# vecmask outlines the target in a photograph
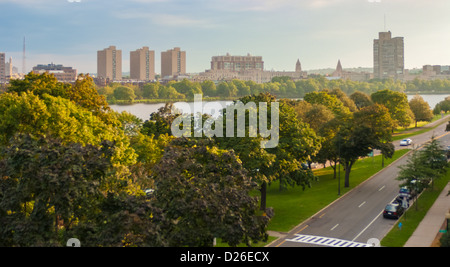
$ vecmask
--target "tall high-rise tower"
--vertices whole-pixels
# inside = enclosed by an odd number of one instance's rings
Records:
[[[6,70],[5,53],[0,53],[0,83],[5,83],[6,81]]]
[[[103,50],[97,52],[97,77],[112,80],[122,80],[122,50],[117,50],[115,46],[111,46]]]
[[[177,75],[186,74],[186,52],[181,50],[179,47],[175,47],[174,49],[166,51],[161,53],[161,77],[172,76]]]
[[[374,39],[374,78],[382,79],[391,78],[397,79],[404,74],[404,37],[398,37],[392,38],[391,31],[387,32],[379,32],[379,39]]]
[[[146,81],[155,80],[155,51],[149,50],[149,47],[143,47],[143,48],[130,52],[130,78],[135,80]]]

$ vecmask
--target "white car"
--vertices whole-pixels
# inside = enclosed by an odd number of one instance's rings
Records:
[[[408,146],[412,144],[412,140],[410,139],[405,139],[400,141],[400,146]]]

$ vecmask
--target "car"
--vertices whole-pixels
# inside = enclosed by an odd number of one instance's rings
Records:
[[[154,189],[147,189],[143,191],[145,192],[143,193],[145,193],[147,197],[149,197],[153,195],[155,191]]]
[[[406,187],[401,187],[399,191],[399,196],[401,197],[405,197],[409,199],[411,199],[413,197],[411,191],[408,187],[404,186]]]
[[[405,139],[400,141],[400,146],[408,146],[412,144],[412,140],[410,139]]]
[[[386,218],[399,219],[403,214],[405,210],[400,203],[389,203],[385,208],[383,212],[383,217]]]
[[[447,160],[450,159],[450,146],[446,146],[448,147],[444,150],[445,155],[447,156]]]

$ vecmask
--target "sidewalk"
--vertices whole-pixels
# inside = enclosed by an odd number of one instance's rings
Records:
[[[416,230],[404,246],[405,247],[431,247],[438,233],[446,219],[445,217],[447,212],[449,212],[450,208],[450,196],[446,196],[449,192],[450,188],[450,182],[443,191],[417,228]]]

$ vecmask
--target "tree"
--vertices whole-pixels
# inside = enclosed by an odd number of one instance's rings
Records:
[[[429,187],[429,178],[432,173],[428,166],[425,165],[421,154],[419,150],[414,150],[410,157],[405,165],[399,167],[400,169],[399,176],[398,174],[397,180],[401,181],[400,187],[404,187],[404,186],[408,187],[411,191],[420,192]],[[416,200],[415,202],[416,206],[416,211],[418,208],[418,200],[416,195]]]
[[[18,93],[27,92],[31,92],[37,96],[41,96],[45,94],[48,94],[52,96],[58,97],[58,96],[66,98],[68,97],[67,92],[70,87],[70,84],[66,84],[58,81],[53,74],[49,74],[45,72],[41,74],[36,74],[31,72],[25,76],[23,80],[17,79],[18,80],[12,79],[10,82],[10,87],[8,88],[8,92],[14,92]]]
[[[136,96],[133,89],[130,88],[125,86],[118,86],[114,91],[114,95],[115,99],[120,100],[124,100],[131,101],[135,99],[136,97]]]
[[[141,132],[148,136],[155,136],[157,139],[161,135],[167,134],[172,136],[171,126],[173,122],[180,114],[172,114],[173,107],[173,103],[166,103],[164,107],[159,108],[157,112],[151,114],[149,120],[145,121],[142,127]]]
[[[252,241],[267,240],[267,235],[265,231],[269,218],[258,214],[258,199],[249,195],[250,191],[255,189],[256,185],[248,176],[240,161],[232,151],[221,150],[206,140],[187,140],[183,138],[174,140],[166,149],[163,158],[154,168],[155,183],[156,187],[154,205],[164,211],[163,234],[169,246],[212,246],[214,238],[220,238],[231,246],[236,246],[242,242],[250,246]]]
[[[234,83],[230,82],[221,82],[217,87],[217,94],[218,96],[227,97],[232,97],[237,96],[238,90]]]
[[[116,153],[113,158],[115,163],[126,164],[134,163],[136,156],[134,152],[129,146],[129,141],[122,129],[119,121],[114,117],[110,118],[117,121],[114,124],[106,122],[91,112],[77,105],[73,102],[67,99],[59,97],[55,97],[45,94],[40,98],[32,93],[23,92],[19,95],[16,93],[5,93],[0,96],[0,146],[5,146],[14,135],[22,133],[28,134],[52,136],[68,143],[76,143],[98,145],[104,140],[115,142],[116,148]]]
[[[331,95],[326,91],[322,91],[318,92],[315,92],[309,93],[305,95],[304,100],[312,104],[320,104],[326,107],[330,110],[337,116],[347,116],[351,114],[350,109],[343,104],[338,98],[336,95]]]
[[[389,110],[385,107],[381,105],[377,104],[373,104],[373,105],[363,108],[354,114],[355,124],[367,126],[371,131],[371,135],[373,140],[372,149],[377,149],[381,150],[382,156],[382,165],[384,168],[384,158],[392,158],[395,151],[395,147],[392,143],[392,133],[394,129],[395,124],[390,115]]]
[[[447,156],[442,147],[438,139],[433,136],[428,144],[424,148],[421,152],[423,163],[425,165],[432,171],[432,175],[429,176],[429,179],[431,179],[431,187],[433,188],[434,184],[434,180],[439,178],[446,173],[448,165]]]
[[[161,85],[158,83],[149,83],[142,86],[142,94],[143,98],[148,99],[155,99],[159,98],[159,94],[158,92]]]
[[[391,117],[395,122],[396,126],[407,127],[412,123],[413,119],[413,114],[410,109],[406,94],[389,90],[385,89],[387,90],[382,90],[372,94],[371,97],[374,102],[385,106],[389,110]]]
[[[359,109],[372,105],[373,102],[372,101],[370,98],[370,96],[363,92],[357,91],[350,95],[350,99],[352,99],[358,109]]]
[[[213,97],[217,95],[217,90],[216,86],[214,82],[209,80],[207,80],[201,83],[201,85],[202,91],[205,96]]]
[[[196,94],[203,94],[201,85],[199,83],[190,81],[187,79],[183,79],[182,81],[169,84],[171,85],[175,88],[177,92],[183,95],[187,98],[194,98],[195,93]]]
[[[339,148],[340,161],[342,165],[343,164],[345,172],[345,186],[346,188],[350,187],[350,174],[353,166],[356,161],[361,157],[367,156],[371,152],[375,145],[374,143],[373,134],[372,130],[366,125],[358,125],[351,121],[347,121],[341,126],[340,130],[337,134],[336,140],[336,144]]]
[[[102,199],[102,184],[112,166],[111,160],[113,153],[112,143],[103,141],[100,147],[89,145],[85,146],[75,143],[66,144],[57,139],[27,135],[16,135],[9,146],[3,150],[2,157],[0,163],[0,216],[1,225],[0,234],[1,246],[45,246],[62,245],[58,231],[70,229],[87,215],[97,213],[98,200]]]
[[[416,95],[413,99],[410,100],[409,105],[411,109],[414,114],[415,120],[415,126],[417,129],[417,125],[419,121],[428,121],[428,122],[432,121],[433,117],[433,113],[429,105],[420,95]]]

